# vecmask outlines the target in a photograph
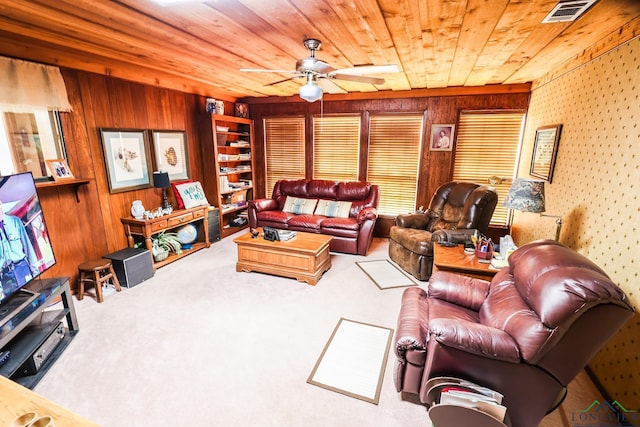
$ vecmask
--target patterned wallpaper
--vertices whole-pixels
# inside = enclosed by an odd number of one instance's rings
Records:
[[[551,183],[546,185],[546,214],[562,216],[563,223],[560,241],[591,259],[608,273],[613,280],[625,291],[636,309],[640,307],[640,37],[635,39],[551,81],[533,89],[524,136],[524,142],[518,177],[528,177],[535,132],[538,127],[554,124],[563,124],[554,176]],[[610,397],[618,400],[628,408],[639,409],[640,377],[640,315],[636,315],[607,345],[590,363],[590,367]],[[554,219],[541,217],[537,214],[515,212],[512,234],[517,245],[539,238],[554,238],[556,226]]]

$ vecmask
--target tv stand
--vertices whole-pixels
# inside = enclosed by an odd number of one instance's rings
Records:
[[[70,289],[68,276],[59,278],[37,279],[25,287],[37,296],[28,304],[11,315],[0,320],[0,351],[9,351],[9,358],[0,368],[0,374],[28,388],[32,389],[46,373],[77,333],[79,329]],[[62,307],[48,309],[59,297],[62,301]]]

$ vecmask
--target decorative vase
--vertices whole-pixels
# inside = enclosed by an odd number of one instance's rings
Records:
[[[220,115],[224,115],[224,101],[220,100],[216,100],[215,106],[215,110],[216,114]]]
[[[134,218],[138,219],[142,219],[145,209],[143,205],[142,204],[141,200],[134,200],[131,207],[131,213]]]

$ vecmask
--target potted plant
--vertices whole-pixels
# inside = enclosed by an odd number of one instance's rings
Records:
[[[178,254],[182,254],[182,246],[178,238],[176,233],[163,231],[151,237],[152,247],[152,254],[156,263],[167,258],[170,252]]]

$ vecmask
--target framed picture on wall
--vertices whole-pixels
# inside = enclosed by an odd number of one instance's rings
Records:
[[[65,159],[54,159],[50,160],[45,161],[47,165],[49,172],[55,181],[67,179],[73,179],[74,177]]]
[[[151,187],[151,163],[147,131],[132,129],[107,129],[101,128],[100,133],[105,159],[105,163],[110,193],[117,193]]]
[[[430,144],[430,150],[435,151],[452,151],[453,143],[454,132],[455,124],[433,124],[432,126]]]
[[[535,177],[540,178],[551,183],[553,175],[562,125],[556,124],[538,128],[535,136],[535,140],[530,169],[530,174]]]
[[[166,131],[154,130],[152,133],[155,155],[155,164],[156,170],[168,172],[170,181],[189,179],[189,161],[186,140],[186,132],[182,131]]]

